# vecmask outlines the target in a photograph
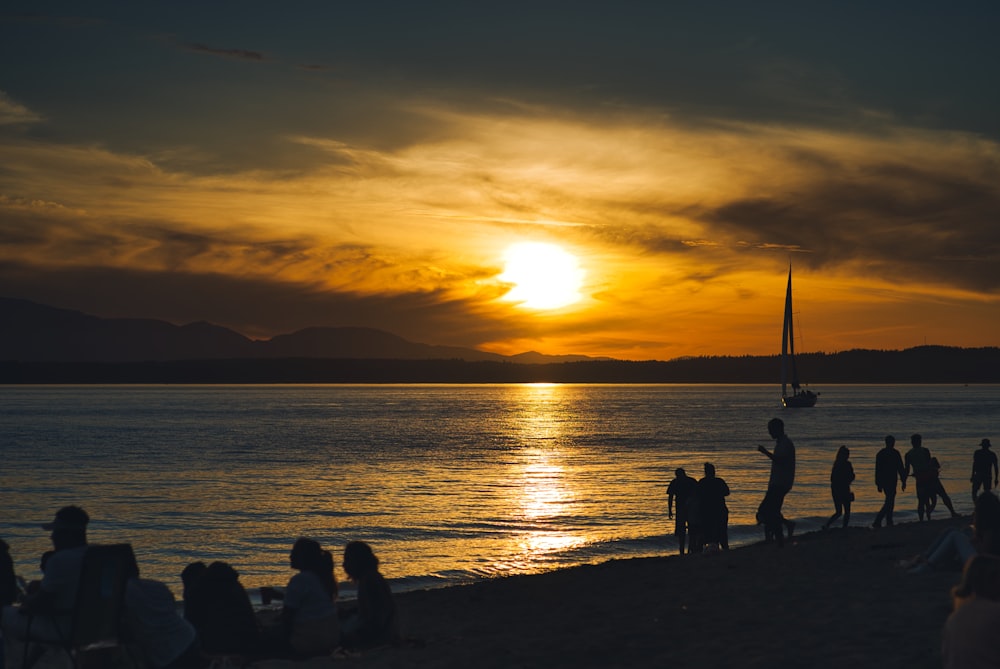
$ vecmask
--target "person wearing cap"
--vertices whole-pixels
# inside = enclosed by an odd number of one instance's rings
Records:
[[[971,481],[973,502],[977,499],[980,486],[986,492],[991,491],[991,478],[994,487],[999,484],[998,478],[1000,471],[996,454],[990,450],[991,444],[989,439],[983,438],[980,444],[980,449],[974,451]]]
[[[4,637],[8,639],[25,639],[30,614],[32,638],[57,642],[66,637],[71,624],[69,613],[55,613],[71,611],[75,603],[84,554],[87,548],[87,526],[90,518],[86,511],[78,506],[66,506],[57,511],[52,522],[42,525],[43,529],[49,529],[54,550],[46,563],[40,586],[37,591],[25,598],[20,607],[4,607],[2,623]]]

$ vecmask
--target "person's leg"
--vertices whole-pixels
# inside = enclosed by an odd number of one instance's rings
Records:
[[[682,555],[685,553],[685,548],[688,522],[686,516],[678,512],[675,516],[675,536],[677,540],[679,548],[679,554]]]
[[[769,487],[761,504],[760,511],[765,528],[765,533],[767,540],[774,540],[780,548],[783,546],[783,532],[781,522],[780,507],[780,503],[777,498],[777,491],[773,488]]]
[[[988,478],[984,480],[978,477],[975,477],[972,482],[972,498],[974,505],[977,499],[980,487],[984,487],[984,490],[988,492],[990,489],[990,482]]]
[[[842,513],[842,505],[840,501],[836,498],[834,498],[835,513],[831,516],[825,524],[823,529],[828,529],[832,524],[836,520],[841,517]]]
[[[881,527],[883,521],[887,516],[887,514],[891,514],[890,501],[890,492],[887,488],[882,490],[884,497],[883,504],[876,516],[872,524],[873,529]]]
[[[946,508],[948,509],[952,517],[958,517],[959,515],[954,508],[951,500],[944,488],[942,483],[938,480],[937,487],[937,492]]]
[[[886,500],[887,508],[886,523],[887,527],[893,526],[894,522],[893,518],[896,493],[897,492],[895,486],[891,490],[887,489],[886,492]]]
[[[720,530],[720,545],[722,549],[727,551],[729,550],[728,535],[728,510],[723,513],[722,520],[722,526]]]
[[[918,484],[916,489],[917,501],[917,511],[919,520],[923,521],[928,510],[929,496],[925,486]]]
[[[850,519],[851,511],[851,501],[849,497],[844,503],[844,511],[843,522],[842,526],[845,528],[848,527]]]
[[[953,529],[943,533],[925,553],[926,557],[926,564],[935,569],[945,568],[955,562],[964,562],[963,556],[970,556],[976,552],[970,537],[960,530]]]

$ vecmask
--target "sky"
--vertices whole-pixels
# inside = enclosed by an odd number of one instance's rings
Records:
[[[927,344],[974,347],[1000,344],[1000,5],[984,2],[435,2],[40,2],[4,2],[0,19],[0,294],[107,317],[157,318],[179,324],[206,320],[261,339],[311,326],[373,326],[417,342],[475,347],[506,355],[530,350],[642,360],[711,355],[767,355],[779,350],[787,272],[793,269],[797,350],[832,352],[861,348],[900,349]],[[573,302],[532,300],[532,294],[564,285]],[[510,248],[525,244],[551,253],[512,260]],[[530,277],[514,274],[515,261],[535,267]]]

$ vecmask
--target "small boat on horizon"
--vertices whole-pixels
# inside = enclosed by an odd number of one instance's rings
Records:
[[[792,303],[792,273],[790,264],[788,275],[785,304],[782,340],[781,363],[781,403],[786,408],[814,407],[818,398],[818,393],[802,388],[799,381],[795,360]],[[792,393],[788,394],[788,385],[791,386]]]

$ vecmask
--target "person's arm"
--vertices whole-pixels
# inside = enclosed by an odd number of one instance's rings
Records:
[[[773,461],[776,457],[762,445],[758,445],[757,450],[761,453],[765,455]]]
[[[904,492],[906,489],[906,485],[908,473],[908,467],[904,467],[901,458],[897,452],[896,462],[897,466],[897,474],[899,475],[901,483],[901,488]]]
[[[993,452],[991,462],[994,475],[994,485],[1000,485],[1000,467],[998,467],[998,460],[997,455]]]
[[[668,518],[673,518],[674,494],[670,492],[668,487]]]
[[[33,614],[49,612],[54,609],[55,593],[39,587],[32,593],[26,596],[20,606],[20,611],[25,614]]]

